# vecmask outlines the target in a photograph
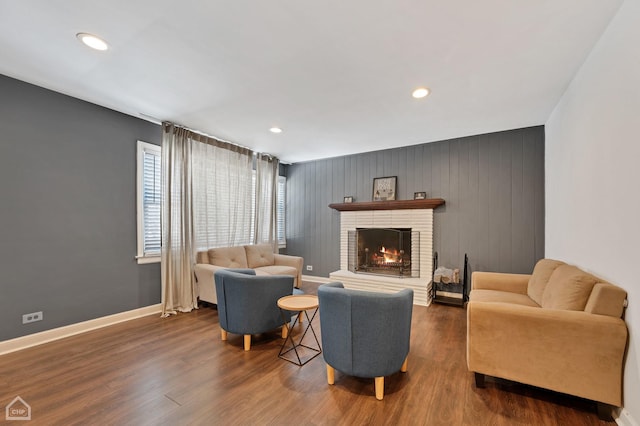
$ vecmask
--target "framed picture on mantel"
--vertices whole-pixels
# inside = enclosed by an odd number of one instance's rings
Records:
[[[397,175],[390,177],[386,177],[374,178],[373,183],[372,201],[387,201],[396,200]]]

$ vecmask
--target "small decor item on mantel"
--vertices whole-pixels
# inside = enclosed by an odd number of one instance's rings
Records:
[[[372,201],[387,201],[396,200],[397,175],[396,176],[388,177],[374,178],[373,182],[373,186]]]
[[[345,196],[343,200],[343,203],[353,203],[354,199],[354,197],[352,196]]]
[[[414,200],[423,200],[427,198],[426,193],[427,192],[414,192]]]

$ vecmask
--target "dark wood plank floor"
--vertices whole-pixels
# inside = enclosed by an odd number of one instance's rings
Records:
[[[411,349],[407,374],[397,373],[385,379],[384,401],[375,400],[373,379],[359,379],[336,372],[335,386],[327,385],[325,363],[320,355],[302,368],[276,357],[282,342],[277,331],[254,338],[251,352],[243,352],[241,336],[231,335],[227,343],[220,340],[217,311],[209,307],[164,319],[154,315],[6,355],[0,357],[0,409],[18,395],[33,407],[31,425],[75,424],[154,425],[362,425],[581,425],[616,424],[599,421],[593,402],[488,377],[486,389],[475,389],[472,372],[467,372],[465,358],[466,312],[461,308],[433,305],[429,307],[414,307]],[[304,282],[304,290],[313,294],[318,285]],[[0,414],[0,424],[5,420],[4,408]]]

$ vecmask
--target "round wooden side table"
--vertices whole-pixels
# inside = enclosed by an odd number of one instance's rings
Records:
[[[316,334],[312,326],[312,322],[318,311],[318,300],[317,296],[311,295],[289,295],[279,299],[277,304],[280,309],[283,320],[287,329],[287,336],[280,350],[279,357],[300,366],[304,365],[317,356],[322,352],[321,347]],[[295,343],[292,331],[297,323],[301,323],[303,311],[307,319],[307,325],[298,343]],[[313,347],[303,344],[303,340],[310,329],[318,346]],[[285,318],[284,311],[298,312],[298,314],[292,325]],[[306,348],[314,354],[303,361],[300,355],[300,348]],[[296,354],[296,359],[291,359],[285,356],[292,351]],[[313,310],[313,315],[309,317],[309,310]]]

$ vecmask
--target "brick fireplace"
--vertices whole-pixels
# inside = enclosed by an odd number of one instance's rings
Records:
[[[329,206],[340,211],[340,270],[330,273],[330,280],[335,281],[340,281],[348,288],[363,290],[386,292],[395,292],[405,288],[410,288],[414,290],[414,305],[430,305],[430,292],[429,285],[432,274],[433,230],[433,208],[445,203],[440,199],[429,200],[416,200],[333,204]],[[359,229],[409,229],[414,233],[419,233],[418,246],[411,251],[416,253],[411,256],[411,263],[417,262],[419,273],[408,276],[391,276],[383,274],[375,275],[367,273],[353,272],[354,267],[349,265],[349,235]],[[371,250],[380,251],[379,247]]]

